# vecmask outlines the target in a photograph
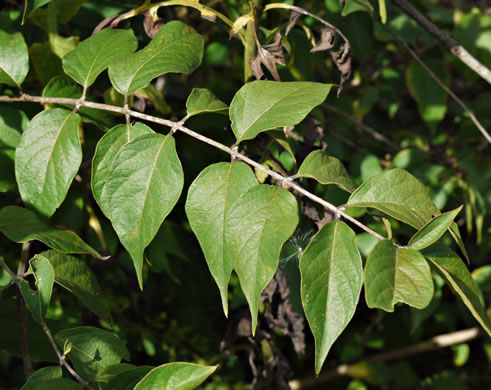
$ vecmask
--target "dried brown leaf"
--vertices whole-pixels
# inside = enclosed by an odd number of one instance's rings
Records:
[[[351,73],[351,49],[349,43],[345,42],[342,46],[340,50],[336,52],[331,52],[331,55],[337,67],[341,73],[340,88],[338,89],[337,96],[339,96],[342,90],[344,84],[348,79]]]
[[[289,23],[286,28],[285,35],[286,36],[288,35],[291,30],[295,26],[298,19],[301,15],[299,12],[292,10],[290,14],[290,18]]]
[[[262,46],[259,47],[256,56],[249,61],[251,68],[251,70],[256,78],[256,79],[260,79],[264,76],[264,72],[262,71],[261,64],[264,64],[265,66],[272,75],[276,81],[280,81],[280,77],[276,68],[276,64],[285,65],[285,56],[282,45],[281,40],[281,35],[278,31],[275,36],[274,42],[268,45]]]
[[[311,52],[316,52],[330,49],[334,46],[336,35],[336,30],[331,27],[327,26],[322,29],[321,33],[321,37],[319,41],[310,51]]]
[[[153,38],[164,24],[163,20],[156,15],[156,13],[152,13],[148,10],[143,13],[144,17],[144,21],[143,23],[144,29],[147,35],[151,38]]]

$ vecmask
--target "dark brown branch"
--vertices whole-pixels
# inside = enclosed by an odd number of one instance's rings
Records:
[[[490,84],[491,84],[491,70],[482,64],[461,45],[441,30],[433,23],[423,15],[412,5],[405,0],[392,0],[397,6],[413,19],[422,27],[447,47],[453,55],[460,59],[465,64],[476,73]]]
[[[418,343],[396,350],[379,354],[372,357],[367,358],[367,360],[377,362],[386,362],[405,358],[417,354],[447,347],[467,342],[482,336],[485,334],[480,328],[476,327],[451,333],[436,336],[426,341]],[[353,365],[344,364],[339,366],[335,369],[327,372],[321,375],[317,378],[313,377],[296,380],[291,380],[289,383],[291,390],[298,390],[310,386],[319,385],[329,381],[339,376],[347,375],[350,369]]]

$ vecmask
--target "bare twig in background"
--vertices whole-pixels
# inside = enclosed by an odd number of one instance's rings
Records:
[[[441,30],[414,7],[405,0],[392,0],[397,6],[413,19],[422,27],[447,47],[453,55],[460,59],[465,64],[476,73],[490,84],[491,84],[491,70],[482,64],[474,57],[461,45]]]
[[[365,360],[376,362],[386,362],[406,358],[413,355],[459,344],[467,342],[482,336],[484,333],[480,328],[476,327],[437,336],[425,341],[418,343],[396,350],[379,354],[372,357],[369,357]],[[319,376],[318,378],[312,377],[290,381],[289,383],[291,390],[298,390],[310,386],[317,386],[339,376],[343,376],[348,374],[351,368],[360,363],[357,363],[352,365],[344,364],[337,367],[337,368]]]
[[[400,146],[395,143],[373,128],[365,124],[361,121],[329,104],[324,103],[320,106],[340,116],[354,124],[355,126],[369,134],[379,141],[384,143],[398,151],[402,150]]]
[[[408,51],[419,64],[437,84],[453,98],[457,103],[467,114],[475,125],[483,135],[490,144],[491,142],[491,137],[484,127],[478,120],[473,113],[461,99],[457,97],[455,93],[446,86],[433,72],[407,43],[400,37],[396,31],[386,24],[385,26],[388,30]]]

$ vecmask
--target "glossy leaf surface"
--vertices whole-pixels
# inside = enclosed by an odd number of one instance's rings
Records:
[[[71,183],[77,172],[82,160],[82,151],[78,131],[80,120],[79,115],[62,109],[55,108],[40,113],[33,118],[22,135],[20,143],[16,150],[15,165],[16,178],[21,196],[25,204],[33,208],[40,213],[48,217],[52,215],[64,200]]]
[[[153,130],[141,122],[137,122],[134,126],[123,124],[116,126],[107,132],[99,141],[96,148],[92,162],[92,176],[91,181],[93,194],[95,199],[106,216],[109,217],[108,211],[103,207],[102,198],[102,194],[111,170],[112,164],[117,154],[124,145],[139,136],[146,134],[152,134]]]
[[[108,320],[110,316],[108,309],[104,302],[102,290],[94,274],[85,261],[73,256],[57,252],[58,251],[50,250],[40,254],[49,261],[54,271],[54,281],[72,293],[88,308],[97,315]]]
[[[154,368],[150,366],[139,366],[121,373],[113,377],[108,383],[108,388],[123,390],[133,390],[137,383]]]
[[[38,240],[50,247],[63,253],[84,254],[88,254],[102,260],[102,256],[94,249],[88,245],[75,233],[71,231],[54,229],[45,223],[32,211],[18,206],[6,206],[0,210],[0,231],[10,240],[18,243],[22,243],[33,240]]]
[[[135,53],[119,59],[109,65],[109,75],[112,84],[117,91],[124,95],[132,94],[140,88],[146,87],[155,77],[171,72],[188,74],[198,67],[202,59],[204,44],[203,38],[192,28],[179,21],[171,21],[163,26],[148,45],[143,49]]]
[[[48,308],[51,297],[54,280],[54,271],[51,265],[47,259],[41,255],[37,255],[36,257],[30,260],[30,271],[32,271],[36,280],[36,284],[37,290],[33,291],[30,287],[28,282],[24,279],[20,280],[20,290],[28,308],[37,322],[41,324],[45,324],[45,315]]]
[[[229,112],[233,130],[238,142],[256,137],[260,132],[286,126],[293,126],[302,121],[311,110],[325,100],[332,86],[331,84],[325,84],[309,82],[281,82],[260,80],[247,83],[237,92],[231,103]]]
[[[408,246],[412,249],[421,250],[433,244],[445,233],[461,210],[463,206],[458,207],[460,208],[439,215],[435,217],[421,228],[410,240]]]
[[[63,57],[63,70],[78,83],[86,88],[93,84],[99,74],[105,70],[111,63],[119,61],[119,58],[132,54],[137,48],[137,41],[132,30],[122,30],[106,28],[82,42],[73,50]]]
[[[264,184],[252,187],[246,192],[242,194],[225,217],[225,255],[233,262],[233,266],[239,278],[240,284],[249,305],[252,318],[252,332],[255,333],[258,311],[259,296],[274,275],[277,268],[281,247],[292,234],[298,223],[297,203],[295,197],[289,192],[283,189]]]
[[[101,202],[102,207],[106,211],[121,242],[131,256],[135,267],[141,289],[143,284],[142,278],[143,256],[144,249],[152,241],[165,218],[174,207],[182,191],[184,180],[182,167],[176,152],[174,137],[160,134],[148,134],[137,137],[130,142],[123,146],[113,161]]]
[[[341,161],[336,158],[330,156],[326,153],[320,150],[317,150],[310,153],[304,160],[297,173],[297,177],[307,177],[312,178],[323,184],[334,184],[348,192],[353,192],[356,187]]]
[[[59,346],[63,348],[66,343],[70,343],[70,349],[67,356],[71,361],[76,372],[84,379],[89,381],[95,378],[98,372],[111,365],[119,363],[122,359],[129,360],[129,353],[123,342],[113,333],[97,328],[84,326],[70,329],[66,329],[56,334],[55,339]]]
[[[2,30],[0,30],[0,84],[6,84],[13,87],[20,87],[26,76],[29,70],[28,49],[23,37],[21,33],[17,32],[13,34],[9,34]]]
[[[217,366],[206,366],[188,363],[175,362],[162,365],[151,370],[134,388],[134,390],[148,390],[157,388],[163,390],[191,390],[197,387],[209,376],[216,370]]]
[[[394,305],[399,302],[405,303],[416,308],[421,309],[425,307],[430,303],[434,290],[430,267],[424,257],[416,250],[395,247],[392,242],[385,240],[377,244],[368,257],[365,268],[365,292],[367,305],[371,308],[380,308],[389,312],[394,311]]]
[[[225,315],[228,315],[228,303],[227,298],[229,281],[233,266],[231,257],[224,256],[225,232],[225,215],[231,211],[236,200],[250,188],[258,184],[253,172],[245,163],[237,162],[233,163],[218,163],[205,168],[190,186],[186,203],[186,212],[192,229],[199,241],[212,275],[219,289]]]
[[[475,283],[471,274],[460,257],[454,251],[442,244],[438,243],[426,249],[422,252],[432,266],[444,279],[448,283],[452,290],[462,301],[467,307],[475,318],[488,334],[491,336],[491,324],[482,301],[481,293]]]
[[[355,190],[348,201],[347,206],[364,207],[369,207],[377,209],[393,217],[418,229],[431,219],[433,215],[438,215],[440,212],[433,203],[424,185],[413,176],[403,169],[397,168],[385,172],[379,175],[371,177]]]
[[[211,112],[215,112],[223,114],[227,114],[228,106],[216,97],[210,90],[202,88],[194,88],[188,98],[186,102],[187,114],[188,117],[202,113]]]
[[[363,281],[363,269],[361,257],[356,245],[354,232],[344,222],[332,222],[324,225],[318,233],[314,236],[304,252],[300,260],[302,305],[315,340],[315,370],[318,374],[331,347],[349,322],[354,314],[359,298]]]

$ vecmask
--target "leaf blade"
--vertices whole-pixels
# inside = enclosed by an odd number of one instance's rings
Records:
[[[254,335],[257,322],[259,297],[262,291],[273,277],[277,268],[281,247],[290,236],[299,222],[296,198],[286,190],[263,184],[252,187],[241,195],[225,218],[225,255],[232,259],[234,269],[238,275],[241,287],[248,302],[252,318],[252,331]]]
[[[316,106],[322,103],[327,96],[332,86],[331,84],[326,84],[307,82],[282,82],[258,80],[245,84],[235,95],[230,106],[230,118],[232,122],[232,129],[238,142],[249,139],[253,139],[258,133],[279,127],[292,126],[298,124]]]
[[[368,257],[365,268],[365,294],[368,307],[373,308],[379,308],[389,312],[393,312],[395,303],[402,302],[419,309],[426,307],[432,299],[434,288],[430,268],[424,257],[418,251],[404,248],[397,248],[387,239],[377,244]]]
[[[224,255],[224,249],[225,217],[241,194],[253,186],[258,184],[253,172],[245,163],[236,162],[234,163],[219,163],[211,165],[203,170],[190,186],[186,202],[186,213],[192,229],[199,241],[210,271],[220,291],[223,309],[226,316],[228,315],[228,303],[227,298],[229,281],[233,266],[231,259]]]
[[[297,172],[296,176],[312,178],[322,184],[334,184],[346,191],[351,193],[357,188],[341,162],[341,161],[336,158],[330,156],[326,153],[320,150],[317,150],[310,153],[305,159]]]
[[[24,39],[21,33],[17,32],[13,34],[9,34],[2,30],[0,30],[0,84],[5,84],[10,86],[19,88],[27,75],[29,69],[28,54],[28,49]]]
[[[71,183],[77,172],[82,160],[82,150],[78,133],[78,128],[80,121],[79,115],[62,109],[55,108],[40,113],[33,118],[22,135],[21,140],[15,154],[15,172],[20,194],[25,204],[33,208],[43,215],[50,217],[64,200]]]
[[[363,269],[361,257],[356,245],[354,232],[343,222],[332,222],[323,226],[311,241],[305,250],[300,260],[302,305],[315,339],[315,370],[318,375],[332,345],[347,325],[354,314],[359,298],[363,281]]]
[[[187,115],[189,117],[203,113],[208,112],[214,112],[223,114],[227,114],[228,110],[228,106],[216,97],[210,90],[203,88],[194,88],[186,101]]]
[[[109,69],[109,76],[112,84],[117,91],[124,95],[128,95],[141,88],[146,87],[155,77],[171,72],[189,74],[201,63],[204,45],[204,40],[195,30],[179,21],[171,21],[163,26],[148,45],[143,49],[129,56],[122,58],[116,63],[110,64]]]
[[[104,259],[98,252],[87,244],[75,233],[71,231],[61,230],[54,229],[42,221],[35,213],[28,209],[17,206],[7,206],[0,209],[0,230],[9,240],[19,243],[24,243],[33,240],[38,240],[50,247],[63,253],[88,254],[99,259]]]
[[[148,134],[137,137],[122,147],[114,161],[106,185],[106,190],[101,200],[103,207],[107,209],[111,222],[123,245],[131,255],[135,268],[140,286],[142,288],[143,251],[155,236],[161,224],[177,202],[183,188],[184,178],[182,167],[176,152],[174,137],[160,134]]]
[[[159,366],[151,370],[134,388],[134,390],[148,390],[153,389],[157,386],[159,389],[166,390],[176,389],[183,390],[190,390],[194,389],[198,386],[210,375],[215,371],[218,366],[206,366],[189,363],[175,362]]]
[[[417,232],[412,236],[408,244],[410,249],[421,250],[433,244],[449,229],[455,218],[459,213],[463,206],[460,206],[459,208],[439,215],[435,217],[426,224]]]
[[[62,62],[64,71],[78,83],[86,88],[92,85],[99,74],[109,67],[109,64],[118,58],[130,55],[137,49],[137,40],[132,30],[108,29],[103,30],[80,43],[76,48],[64,56]]]
[[[393,217],[418,229],[420,228],[431,219],[433,215],[439,215],[440,212],[433,203],[424,185],[413,176],[403,169],[396,168],[383,172],[382,174],[368,178],[363,184],[354,191],[347,202],[346,206],[363,207],[371,207],[381,211]]]

